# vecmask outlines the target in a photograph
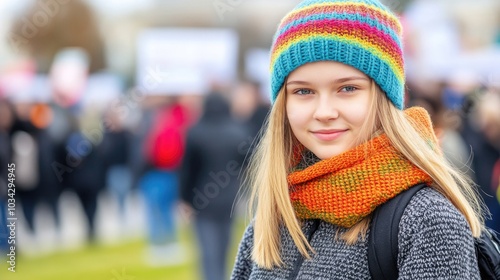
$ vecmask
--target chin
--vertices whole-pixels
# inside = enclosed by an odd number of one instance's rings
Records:
[[[323,153],[319,153],[315,155],[322,160],[328,159],[334,157],[338,155],[340,153],[334,153],[330,152],[326,153],[327,152]]]
[[[344,149],[340,150],[336,149],[334,150],[330,149],[328,150],[318,151],[317,155],[315,152],[315,155],[322,160],[331,158],[337,156],[341,154],[346,151]]]

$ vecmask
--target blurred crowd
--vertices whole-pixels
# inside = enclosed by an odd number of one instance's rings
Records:
[[[218,279],[228,271],[225,267],[230,232],[234,217],[233,205],[241,185],[241,175],[268,112],[267,81],[241,74],[242,67],[235,68],[235,79],[226,85],[209,80],[203,91],[186,90],[174,92],[156,91],[151,93],[147,88],[138,88],[131,69],[116,69],[128,66],[112,53],[126,54],[115,41],[106,41],[121,35],[100,32],[99,17],[90,2],[81,0],[59,1],[35,0],[20,11],[10,26],[9,34],[25,34],[9,37],[10,47],[18,52],[14,59],[0,65],[0,250],[6,249],[7,164],[15,162],[17,216],[26,223],[29,233],[36,236],[35,217],[41,203],[48,205],[56,224],[60,228],[60,196],[65,192],[73,192],[78,198],[86,218],[86,236],[89,242],[96,242],[96,216],[99,196],[106,192],[116,200],[122,219],[126,219],[125,210],[128,196],[134,191],[140,191],[145,202],[150,261],[154,265],[172,264],[183,260],[183,250],[178,243],[178,209],[191,218],[199,247],[202,272],[208,279]],[[455,166],[473,179],[491,214],[485,224],[500,232],[500,74],[497,66],[500,62],[500,5],[494,1],[467,5],[458,0],[452,13],[448,1],[405,1],[393,8],[400,11],[405,25],[405,50],[407,69],[407,106],[422,106],[430,112],[445,155]],[[241,49],[252,47],[269,48],[271,36],[265,41],[245,27],[236,26],[228,13],[228,25],[237,30],[241,38]],[[484,15],[480,20],[465,13],[472,7]],[[167,28],[177,26],[153,22],[145,27]],[[222,24],[194,23],[188,27],[217,27]],[[300,1],[282,1],[284,6],[292,6]],[[259,37],[253,47],[249,41],[252,37]],[[267,78],[267,64],[260,75]],[[276,10],[275,24],[282,13]],[[214,10],[213,15],[220,18],[221,13]],[[268,28],[258,23],[255,28]],[[123,57],[125,62],[135,57]]]

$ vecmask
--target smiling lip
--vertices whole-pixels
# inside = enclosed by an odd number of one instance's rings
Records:
[[[343,135],[347,130],[348,129],[332,129],[330,130],[322,130],[312,131],[313,135],[320,140],[325,141],[331,141],[336,139]]]

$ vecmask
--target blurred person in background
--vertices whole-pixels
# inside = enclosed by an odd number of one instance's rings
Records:
[[[478,121],[480,129],[484,134],[489,143],[498,150],[500,150],[500,91],[491,89],[485,93],[478,106]]]
[[[264,123],[270,108],[268,103],[263,100],[263,97],[260,91],[260,86],[258,83],[250,81],[241,81],[236,87],[231,97],[231,107],[232,113],[236,119],[249,127],[249,131],[252,138],[257,136]]]
[[[12,126],[14,122],[14,113],[12,105],[6,100],[0,100],[0,166],[2,167],[0,171],[0,253],[6,251],[9,247],[8,241],[9,231],[7,227],[7,201],[9,197],[8,194],[13,192],[8,192],[9,179],[8,174],[12,173],[16,176],[15,166],[10,166],[13,162],[11,157],[12,151],[10,136]],[[12,168],[14,172],[8,170]],[[15,184],[15,176],[14,178],[14,186]]]
[[[500,112],[500,95],[497,89],[490,88],[483,96],[478,98],[476,106],[473,112],[473,116],[470,121],[465,124],[463,134],[472,148],[473,158],[472,162],[476,178],[476,182],[480,188],[480,192],[491,214],[491,219],[486,219],[486,225],[500,232],[500,193],[498,182],[500,174]]]
[[[83,48],[61,48],[55,55],[50,70],[50,83],[55,106],[64,117],[66,122],[62,131],[59,132],[63,137],[58,150],[58,167],[57,171],[61,185],[66,189],[74,192],[82,205],[87,224],[86,238],[89,243],[94,243],[96,239],[96,226],[95,219],[97,211],[98,196],[105,186],[106,159],[105,148],[102,144],[101,139],[92,139],[88,132],[98,125],[101,120],[94,117],[96,108],[82,106],[82,98],[88,83],[89,69],[91,62],[89,53]]]
[[[92,243],[96,241],[96,224],[95,219],[96,217],[98,197],[101,191],[105,188],[106,182],[106,151],[101,142],[95,142],[86,135],[81,124],[88,116],[83,116],[82,118],[73,122],[73,126],[69,135],[65,143],[65,150],[66,158],[71,160],[71,172],[66,173],[65,177],[62,182],[66,188],[72,191],[76,194],[82,205],[87,222],[87,240]]]
[[[23,101],[14,104],[17,118],[13,128],[12,140],[13,150],[13,160],[16,164],[16,193],[20,199],[23,213],[29,229],[32,233],[36,234],[35,223],[35,216],[38,205],[43,202],[47,203],[54,218],[56,229],[60,228],[60,218],[58,206],[59,199],[62,189],[52,168],[52,164],[56,161],[55,153],[56,155],[55,147],[48,129],[53,119],[51,109],[47,104]]]
[[[126,199],[132,188],[132,174],[129,165],[130,160],[129,151],[131,147],[130,141],[132,136],[125,126],[124,117],[120,115],[119,111],[109,108],[104,115],[104,123],[105,131],[103,137],[103,150],[105,151],[106,169],[106,185],[108,190],[118,203],[119,216],[122,228],[126,225],[126,217],[125,213],[126,207]]]
[[[234,116],[235,119],[241,122],[245,122],[249,121],[253,113],[256,109],[258,105],[258,89],[253,83],[246,81],[242,81],[237,84],[233,91],[231,95],[231,112]]]
[[[421,83],[420,87],[411,87],[412,99],[409,106],[419,106],[425,108],[431,117],[433,123],[433,127],[444,155],[449,162],[455,167],[472,179],[475,177],[471,167],[471,153],[458,129],[461,124],[459,113],[453,108],[449,108],[451,105],[445,106],[443,99],[443,94],[446,89],[444,82],[428,82]],[[425,85],[431,85],[426,87]]]
[[[29,120],[29,116],[31,108],[31,104],[21,103],[15,103],[15,107],[16,122],[14,123],[11,141],[12,141],[12,158],[16,165],[16,191],[16,195],[21,203],[21,210],[29,230],[33,234],[35,233],[34,222],[35,209],[37,202],[37,198],[36,187],[38,183],[38,150],[35,138],[36,129]]]
[[[146,170],[138,183],[145,199],[148,228],[149,243],[148,262],[153,266],[177,264],[186,261],[186,253],[178,241],[175,211],[179,196],[178,191],[179,186],[178,171],[185,149],[184,142],[185,134],[192,117],[186,107],[180,101],[180,97],[165,97],[166,101],[155,110],[152,123],[145,140],[143,150],[145,152]]]
[[[231,238],[231,230],[233,222],[232,208],[240,185],[239,175],[249,144],[248,131],[231,118],[229,102],[219,94],[213,93],[206,97],[201,118],[188,132],[186,142],[186,151],[182,163],[180,175],[181,180],[180,189],[181,199],[190,207],[199,248],[203,279],[210,280],[227,279],[227,272],[226,268],[228,249]]]
[[[269,103],[265,101],[261,92],[259,83],[251,81],[241,81],[235,88],[231,97],[231,111],[234,118],[248,129],[249,136],[248,140],[250,144],[245,160],[245,165],[247,164],[261,136],[260,132],[264,125],[270,109]]]
[[[88,236],[89,240],[94,240],[94,220],[98,192],[104,185],[102,162],[95,144],[87,145],[88,141],[80,130],[78,120],[81,95],[86,84],[87,75],[105,68],[104,50],[96,19],[92,10],[85,1],[75,0],[60,5],[60,3],[37,0],[31,2],[29,6],[14,22],[11,32],[23,36],[22,44],[18,45],[16,51],[22,51],[35,61],[35,73],[43,75],[50,73],[52,96],[55,102],[54,107],[47,104],[18,104],[15,109],[20,118],[15,130],[22,133],[12,135],[17,139],[14,143],[14,157],[20,159],[18,172],[25,173],[18,182],[20,198],[29,228],[33,230],[34,224],[35,206],[38,200],[46,197],[50,205],[56,205],[62,188],[68,188],[75,191],[82,203],[89,225]],[[50,206],[56,217],[56,224],[58,224],[58,215],[55,206]],[[70,158],[76,166],[68,167],[67,162]],[[92,151],[80,151],[82,145]],[[61,114],[69,118],[61,122]]]

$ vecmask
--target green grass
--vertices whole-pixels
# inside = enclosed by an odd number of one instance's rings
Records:
[[[113,246],[91,246],[74,251],[58,252],[48,256],[40,257],[33,257],[19,256],[16,260],[16,273],[8,271],[9,264],[4,260],[0,263],[0,280],[147,280],[173,279],[186,280],[199,279],[199,270],[197,260],[197,253],[193,235],[190,229],[181,229],[181,243],[188,249],[190,257],[188,262],[181,265],[168,267],[149,267],[145,261],[145,255],[147,244],[144,239]],[[231,268],[237,249],[237,245],[244,229],[244,224],[240,220],[235,228],[229,261]]]

